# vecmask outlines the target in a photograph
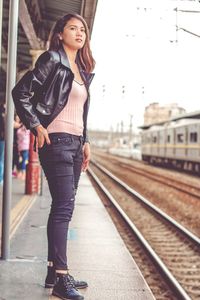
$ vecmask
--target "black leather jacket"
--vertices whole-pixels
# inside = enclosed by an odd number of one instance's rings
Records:
[[[57,51],[45,51],[38,59],[33,70],[29,71],[23,76],[12,90],[12,94],[17,114],[20,118],[23,124],[36,135],[35,127],[41,124],[46,128],[62,110],[67,103],[69,94],[71,90],[74,75],[71,70],[67,56],[63,48],[61,48]],[[88,93],[88,97],[85,103],[83,116],[84,128],[83,132],[84,142],[88,142],[87,127],[87,118],[90,100],[88,89],[94,75],[93,73],[88,74],[80,68],[80,64],[78,63],[81,76],[86,86]]]

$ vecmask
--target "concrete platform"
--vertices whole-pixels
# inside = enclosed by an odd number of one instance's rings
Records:
[[[73,220],[70,225],[68,246],[69,260],[69,266],[72,274],[78,279],[83,279],[87,281],[89,285],[87,289],[79,291],[84,295],[85,300],[146,300],[155,299],[132,258],[129,253],[93,187],[85,173],[81,178]],[[8,261],[0,261],[0,300],[9,300],[13,299],[18,300],[38,300],[49,299],[54,300],[59,298],[51,296],[51,290],[47,290],[43,288],[46,271],[46,254],[47,250],[46,231],[46,225],[50,203],[50,197],[47,186],[44,180],[44,194],[38,198],[26,216],[13,237],[11,243],[11,259]]]
[[[11,208],[14,208],[15,206],[20,200],[24,194],[25,190],[25,181],[16,178],[12,178],[12,195]],[[3,189],[3,185],[0,185],[0,222],[1,224],[2,212],[2,205]]]

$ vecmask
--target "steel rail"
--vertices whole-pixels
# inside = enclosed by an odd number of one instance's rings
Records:
[[[120,161],[118,157],[111,158],[115,160],[115,161],[119,163],[119,165],[128,169],[137,173],[150,179],[151,180],[155,180],[160,183],[176,189],[198,199],[199,201],[200,195],[200,188],[197,187],[191,184],[188,184],[187,182],[186,186],[191,189],[195,189],[196,193],[186,190],[183,188],[174,184],[176,183],[179,185],[184,185],[185,183],[178,180],[162,174],[160,178],[158,178],[158,175],[154,173],[150,170],[146,170],[136,166],[123,161]],[[103,155],[98,153],[97,156],[99,156],[105,158]],[[166,182],[165,180],[169,181],[171,182]]]
[[[138,229],[122,209],[114,198],[101,182],[93,171],[89,167],[88,171],[91,176],[93,179],[104,193],[106,196],[112,203],[118,212],[129,226],[136,236],[141,243],[144,248],[148,253],[151,257],[154,262],[158,267],[169,283],[172,288],[173,288],[175,293],[176,293],[180,300],[191,300],[191,298],[186,292],[163,262],[143,236]]]
[[[122,162],[122,164],[120,161],[120,165],[123,166],[131,171],[132,170],[137,173],[150,179],[150,180],[154,180],[162,184],[164,184],[177,190],[187,194],[198,199],[199,201],[200,196],[200,188],[194,186],[190,184],[186,184],[177,180],[172,179],[169,177],[161,175],[158,177],[159,176],[152,173],[154,172],[147,170],[141,169],[137,167],[131,165],[131,166],[127,164]],[[184,184],[189,188],[194,189],[199,192],[198,196],[196,193],[194,193],[189,191],[181,187],[176,185],[175,183],[183,185]],[[167,181],[172,181],[170,182],[165,182]]]
[[[163,218],[177,229],[189,239],[193,242],[199,247],[200,247],[200,238],[195,235],[176,221],[171,217],[164,212],[140,194],[114,175],[105,168],[100,165],[101,164],[94,162],[92,159],[91,163],[93,164],[108,176],[110,177],[121,186],[128,192],[133,196],[133,195],[143,203],[149,208],[150,208],[160,216]]]

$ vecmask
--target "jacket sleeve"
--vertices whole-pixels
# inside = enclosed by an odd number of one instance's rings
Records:
[[[84,132],[83,136],[84,138],[84,143],[90,143],[88,134],[88,130],[86,129]]]
[[[32,129],[40,124],[40,121],[34,108],[31,102],[31,98],[33,97],[35,91],[43,85],[51,72],[54,70],[56,64],[55,60],[49,51],[46,51],[39,57],[35,65],[34,69],[27,72],[18,82],[15,86],[12,91],[12,95],[16,110],[17,113],[20,119],[27,129]]]

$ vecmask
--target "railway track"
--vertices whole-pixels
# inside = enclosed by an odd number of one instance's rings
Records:
[[[155,172],[151,171],[146,168],[141,168],[134,165],[130,165],[130,163],[121,162],[116,156],[116,158],[112,157],[112,160],[116,163],[123,168],[125,168],[135,173],[145,177],[151,180],[158,182],[181,192],[188,195],[198,199],[200,200],[200,187],[175,179],[177,178],[167,176],[162,174],[157,175]],[[97,157],[100,156],[105,159],[105,155],[98,153]]]
[[[103,167],[93,162],[90,172],[91,175],[107,196],[131,229],[143,245],[151,258],[157,266],[159,270],[163,275],[167,282],[176,294],[179,299],[189,300],[190,299],[200,299],[200,239],[193,234],[139,194],[113,175]],[[129,201],[129,208],[127,211],[127,204]],[[102,181],[105,186],[102,186]],[[131,210],[130,208],[131,201]]]
[[[159,175],[159,177],[152,172],[153,171],[145,170],[141,170],[141,169],[134,166],[130,166],[130,165],[124,163],[120,163],[120,167],[121,166],[134,172],[145,177],[163,184],[166,186],[171,187],[184,193],[190,196],[200,199],[200,188],[196,186],[192,185],[188,183],[184,183],[180,181],[170,177],[162,175]]]

